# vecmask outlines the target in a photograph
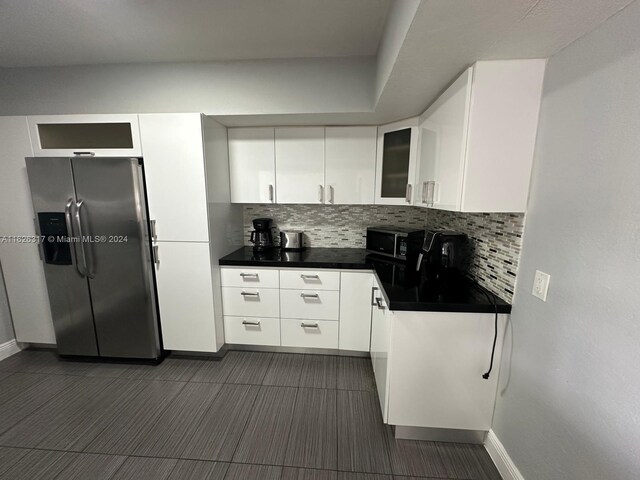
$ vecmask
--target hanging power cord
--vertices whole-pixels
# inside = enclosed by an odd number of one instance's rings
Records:
[[[496,296],[492,293],[478,287],[478,288],[486,297],[489,302],[493,305],[494,309],[495,316],[494,325],[494,335],[491,354],[490,365],[488,371],[481,376],[485,379],[489,379],[493,367],[495,351],[497,341],[498,333],[498,312],[497,301]]]

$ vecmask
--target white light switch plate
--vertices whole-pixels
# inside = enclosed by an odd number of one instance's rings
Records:
[[[549,274],[536,270],[534,281],[532,294],[537,297],[546,302],[547,294],[549,286],[550,276]]]

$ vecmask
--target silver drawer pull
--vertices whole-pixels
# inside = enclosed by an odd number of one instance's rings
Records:
[[[252,296],[256,297],[259,296],[259,292],[244,292],[244,291],[240,293],[242,294],[240,295],[245,296]]]
[[[240,273],[241,278],[250,277],[258,278],[258,274],[256,273]]]
[[[319,328],[319,325],[316,323],[311,324],[302,322],[301,324],[300,324],[302,328]]]
[[[319,275],[317,275],[301,274],[301,278],[304,279],[319,279]]]
[[[308,294],[303,292],[302,294],[301,292],[301,297],[304,298],[319,298],[319,294],[316,293],[312,294]]]
[[[382,298],[379,297],[375,299],[378,309],[384,310],[385,308],[385,307],[382,303]]]
[[[242,322],[243,325],[250,326],[258,326],[260,325],[260,321],[246,321],[246,320]]]

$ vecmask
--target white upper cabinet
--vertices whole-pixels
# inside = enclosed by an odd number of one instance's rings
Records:
[[[140,129],[144,154],[144,163],[150,220],[155,222],[156,241],[209,241],[205,165],[201,114],[186,114],[150,114],[140,115]]]
[[[275,128],[275,137],[276,181],[277,188],[276,197],[277,203],[322,204],[325,200],[325,177],[324,173],[325,161],[325,127],[291,127],[289,128]]]
[[[447,90],[420,118],[420,157],[417,177],[418,187],[414,198],[417,205],[447,210],[469,212],[524,212],[526,208],[546,60],[530,60],[485,61],[477,63],[456,80]]]
[[[413,118],[378,127],[378,137],[375,194],[375,203],[386,205],[409,205],[413,204],[415,170],[417,161],[418,133],[418,118]]]
[[[276,176],[275,171],[275,129],[268,127],[259,127],[257,128],[231,128],[228,132],[231,199],[231,203],[275,203]]]
[[[355,127],[326,127],[325,160],[325,194],[324,201],[328,204],[374,204],[374,196],[376,156],[377,132],[377,126],[357,126]]]
[[[72,156],[82,154],[101,156],[129,156],[138,157],[142,154],[138,123],[138,116],[134,114],[119,114],[115,115],[65,115],[31,116],[27,118],[34,155],[47,157],[60,156]]]

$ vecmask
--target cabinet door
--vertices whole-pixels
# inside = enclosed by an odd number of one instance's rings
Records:
[[[292,127],[290,128],[275,128],[276,179],[277,189],[276,198],[278,203],[324,204],[325,194],[324,189],[325,131],[324,127]]]
[[[417,155],[418,139],[417,118],[378,127],[378,134],[375,203],[390,205],[413,205],[414,184]]]
[[[155,231],[158,241],[193,241],[208,242],[209,238],[204,155],[201,118],[200,114],[140,114],[140,127],[144,156],[144,163],[150,220],[155,222]]]
[[[170,350],[205,352],[216,352],[216,333],[214,317],[214,306],[209,243],[183,242],[165,242],[154,246],[157,250],[156,277],[162,336],[164,348]]]
[[[420,127],[420,156],[418,177],[419,183],[416,199],[424,206],[441,209],[459,211],[461,206],[469,115],[471,98],[471,85],[473,68],[469,69],[453,83],[423,115]]]
[[[33,155],[46,157],[65,156],[74,156],[80,152],[91,153],[100,156],[133,156],[138,157],[142,154],[138,123],[138,116],[134,114],[124,115],[52,115],[27,117],[33,148]]]
[[[258,128],[232,128],[228,130],[231,203],[274,203],[276,186],[274,128],[262,127]]]
[[[387,423],[388,388],[389,376],[389,353],[390,323],[391,315],[379,289],[376,293],[375,298],[377,305],[373,307],[371,326],[371,354],[374,367],[374,372],[383,421]]]
[[[374,204],[374,198],[377,133],[377,127],[360,126],[356,127],[326,127],[326,154],[325,203],[332,204]]]
[[[342,350],[361,351],[369,352],[370,346],[372,300],[373,274],[368,272],[341,272],[339,348]]]

